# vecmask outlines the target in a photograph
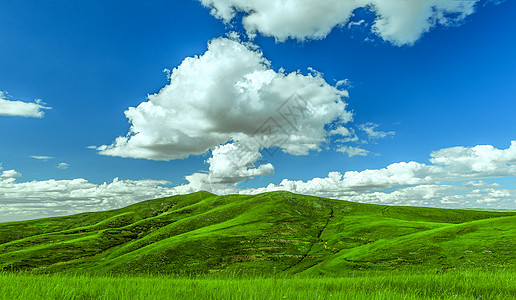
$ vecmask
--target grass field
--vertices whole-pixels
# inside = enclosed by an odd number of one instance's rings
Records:
[[[513,272],[503,271],[468,270],[456,271],[420,274],[408,272],[365,272],[351,273],[339,278],[323,277],[261,278],[232,277],[222,278],[176,278],[168,276],[124,276],[104,277],[77,275],[33,275],[9,273],[0,274],[0,299],[179,299],[356,299],[516,299],[516,279]]]
[[[0,269],[7,271],[28,271],[45,273],[132,274],[175,274],[188,275],[221,273],[225,274],[244,273],[253,275],[274,274],[297,274],[338,276],[343,272],[354,270],[433,269],[466,268],[515,268],[516,212],[457,210],[415,207],[398,207],[363,204],[281,192],[269,193],[251,196],[245,195],[218,196],[205,192],[191,194],[147,201],[116,210],[21,222],[0,223]]]
[[[483,299],[516,299],[515,265],[516,259],[516,211],[455,210],[417,207],[399,207],[363,204],[281,192],[250,195],[218,196],[205,192],[145,201],[122,209],[21,222],[0,223],[0,299]]]

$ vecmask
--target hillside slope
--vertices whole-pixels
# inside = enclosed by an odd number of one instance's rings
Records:
[[[266,193],[258,195],[239,195],[219,196],[205,192],[146,201],[117,210],[80,214],[71,216],[0,224],[0,270],[32,270],[36,272],[148,273],[186,273],[190,274],[236,272],[263,274],[281,273],[338,274],[347,270],[408,268],[493,267],[513,268],[515,264],[516,212],[499,212],[371,205],[281,192]]]

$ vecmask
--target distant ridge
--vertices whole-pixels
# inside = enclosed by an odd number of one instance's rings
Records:
[[[0,224],[0,269],[7,271],[22,270],[38,272],[143,273],[197,274],[234,272],[260,274],[340,274],[351,270],[374,269],[380,270],[413,268],[444,269],[457,267],[514,268],[516,257],[516,211],[488,211],[371,205],[295,194],[288,192],[274,192],[255,195],[236,195],[218,196],[205,191],[191,194],[175,196],[141,202],[121,209],[102,212],[86,213],[69,216]]]

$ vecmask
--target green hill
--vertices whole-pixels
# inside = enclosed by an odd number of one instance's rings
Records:
[[[0,223],[0,270],[31,270],[35,272],[85,272],[98,274],[121,273],[231,274],[235,272],[256,274],[299,273],[312,275],[341,273],[352,270],[381,270],[418,268],[433,269],[444,269],[457,267],[514,268],[516,260],[516,212],[443,209],[415,207],[400,207],[372,205],[293,194],[288,192],[275,192],[256,195],[240,195],[218,196],[204,191],[191,194],[146,201],[117,210],[19,222]]]

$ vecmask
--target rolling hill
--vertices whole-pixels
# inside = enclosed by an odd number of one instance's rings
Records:
[[[205,191],[170,197],[141,202],[121,209],[20,222],[0,223],[0,270],[30,270],[34,272],[83,272],[99,274],[127,273],[220,274],[229,273],[335,275],[352,270],[383,270],[421,268],[442,270],[455,267],[514,268],[516,260],[516,212],[465,210],[372,205],[293,194],[288,192],[275,192],[256,195],[238,195],[218,196]]]

